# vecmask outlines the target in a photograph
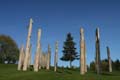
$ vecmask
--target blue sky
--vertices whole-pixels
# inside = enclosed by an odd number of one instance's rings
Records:
[[[34,59],[35,49],[36,51],[37,33],[37,29],[40,28],[42,29],[42,34],[41,41],[42,49],[43,51],[47,51],[47,47],[49,43],[50,44],[52,49],[52,59],[51,61],[53,66],[53,64],[54,58],[53,58],[55,50],[55,41],[59,41],[59,58],[62,57],[63,42],[64,42],[66,38],[66,33],[71,32],[75,42],[77,43],[76,47],[78,53],[80,49],[79,50],[80,32],[79,34],[80,27],[83,27],[85,32],[85,36],[87,49],[87,64],[94,60],[95,54],[95,31],[96,27],[100,27],[100,35],[101,57],[102,59],[107,58],[106,51],[106,46],[109,46],[111,51],[111,57],[113,60],[120,59],[120,46],[119,48],[120,42],[120,14],[120,3],[119,1],[111,0],[107,1],[103,0],[0,0],[0,34],[4,34],[10,36],[15,40],[19,47],[22,43],[26,46],[27,31],[27,27],[29,23],[29,19],[32,18],[34,22],[33,24],[33,28],[31,40],[32,46],[32,59]],[[70,63],[64,62],[59,60],[58,65],[61,66],[66,66]],[[79,66],[79,61],[74,61],[72,64],[75,66]]]

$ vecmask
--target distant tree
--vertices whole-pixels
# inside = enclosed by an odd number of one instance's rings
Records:
[[[19,54],[19,50],[16,43],[15,42],[10,36],[2,35],[0,35],[0,63],[4,63],[7,62],[8,64],[11,63],[16,63],[16,62],[18,59]]]
[[[93,60],[90,64],[90,70],[96,71],[95,70],[95,62]]]
[[[109,67],[108,60],[106,59],[102,60],[101,61],[101,65],[102,71],[108,71],[109,69]],[[112,69],[118,71],[120,71],[120,62],[118,58],[117,60],[113,61],[112,62]],[[90,70],[95,71],[95,62],[91,62],[90,65]]]
[[[102,71],[108,71],[109,67],[108,69],[108,60],[106,59],[102,60],[101,61],[101,67]],[[95,70],[96,66],[95,68],[95,62],[94,61],[90,63],[90,70],[95,71],[96,69]]]
[[[102,59],[101,65],[102,69],[101,67],[102,71],[109,71],[109,66],[108,61],[109,60],[105,59],[103,61]]]
[[[59,58],[63,61],[70,61],[70,69],[72,66],[72,61],[76,60],[74,59],[79,59],[77,54],[75,46],[75,42],[73,40],[73,36],[72,38],[71,33],[68,33],[67,36],[65,43],[64,41],[63,52],[62,50],[63,54],[62,58]]]
[[[118,70],[116,71],[120,70],[120,62],[118,58],[116,61],[115,60],[113,64],[115,65],[113,65],[115,69],[116,70]]]

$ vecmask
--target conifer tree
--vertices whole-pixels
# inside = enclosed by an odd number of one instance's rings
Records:
[[[70,61],[70,69],[72,65],[72,61],[74,61],[76,59],[78,59],[78,57],[75,46],[75,42],[73,40],[73,36],[72,38],[71,33],[68,33],[67,36],[65,43],[64,41],[63,52],[62,50],[63,54],[62,58],[59,58],[63,61]]]

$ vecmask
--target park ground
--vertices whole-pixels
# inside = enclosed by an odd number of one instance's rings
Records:
[[[40,70],[39,72],[35,72],[31,71],[30,70],[25,72],[21,71],[17,71],[17,65],[9,64],[0,64],[0,80],[120,80],[120,72],[116,71],[114,71],[111,73],[105,72],[100,75],[98,75],[95,73],[90,71],[85,74],[84,76],[80,75],[79,70],[75,69],[61,69],[59,68],[57,72],[54,72],[52,69],[48,71],[44,69]]]

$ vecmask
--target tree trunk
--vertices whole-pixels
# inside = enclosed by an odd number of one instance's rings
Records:
[[[7,64],[10,64],[10,60],[9,59]]]
[[[70,61],[70,69],[72,66],[72,61]]]

